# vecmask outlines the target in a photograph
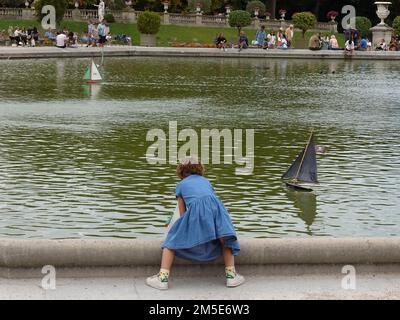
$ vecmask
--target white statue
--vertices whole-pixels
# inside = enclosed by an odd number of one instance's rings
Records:
[[[98,18],[101,23],[104,19],[105,11],[105,4],[103,0],[100,0],[99,6],[95,4],[94,6],[98,7]]]

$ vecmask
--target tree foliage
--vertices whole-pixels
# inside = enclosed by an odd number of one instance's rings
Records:
[[[25,0],[0,0],[0,7],[7,7],[12,8],[21,7],[25,7],[24,2],[25,4]]]
[[[393,23],[393,27],[397,35],[399,35],[400,33],[400,16],[398,16],[394,19]]]
[[[293,22],[295,27],[301,29],[303,34],[303,38],[305,37],[305,33],[310,29],[314,28],[317,22],[317,19],[315,15],[310,12],[302,12],[298,13],[295,13],[292,17]]]
[[[211,11],[211,0],[188,0],[188,9],[192,12],[196,12],[197,3],[198,4],[200,4],[201,8],[201,10],[205,13],[210,13]]]
[[[246,10],[248,12],[252,15],[253,15],[256,7],[260,8],[259,9],[259,16],[264,16],[266,11],[266,7],[264,3],[260,1],[256,0],[257,1],[251,1],[247,3]]]
[[[356,19],[356,28],[359,32],[361,36],[367,36],[370,32],[371,26],[372,28],[372,24],[371,22],[367,17],[357,16]]]
[[[229,18],[229,24],[231,27],[235,27],[237,28],[239,33],[243,27],[249,26],[251,23],[251,16],[249,12],[241,10],[235,10],[230,13]]]

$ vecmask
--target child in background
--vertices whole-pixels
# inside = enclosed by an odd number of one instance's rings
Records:
[[[249,44],[248,45],[248,40],[247,36],[244,31],[241,31],[239,36],[238,43],[239,48],[239,52],[243,49],[247,49]]]
[[[176,187],[176,196],[181,216],[172,226],[162,246],[163,250],[160,272],[156,275],[147,278],[146,283],[151,287],[162,290],[168,289],[169,274],[175,256],[189,260],[201,262],[212,261],[223,255],[225,265],[226,283],[227,287],[235,287],[241,285],[244,281],[244,277],[236,273],[234,259],[240,249],[235,230],[228,212],[220,200],[215,194],[212,186],[208,180],[203,177],[204,167],[196,157],[185,157],[177,167],[177,175],[181,180]]]

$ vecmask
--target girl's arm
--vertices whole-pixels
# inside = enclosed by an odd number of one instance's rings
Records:
[[[179,212],[181,216],[183,215],[186,210],[186,206],[184,201],[182,197],[178,197],[177,199],[178,203]]]

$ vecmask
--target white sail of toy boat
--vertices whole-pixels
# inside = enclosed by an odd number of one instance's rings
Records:
[[[87,68],[87,69],[83,78],[83,81],[84,79],[86,83],[96,83],[101,82],[102,78],[102,77],[96,65],[92,59],[91,65]]]
[[[300,190],[308,191],[312,191],[311,189],[303,187],[298,184],[300,182],[317,183],[317,172],[316,151],[313,132],[312,131],[310,137],[306,146],[298,156],[286,172],[282,177],[283,180],[286,180],[286,185],[289,187]]]

